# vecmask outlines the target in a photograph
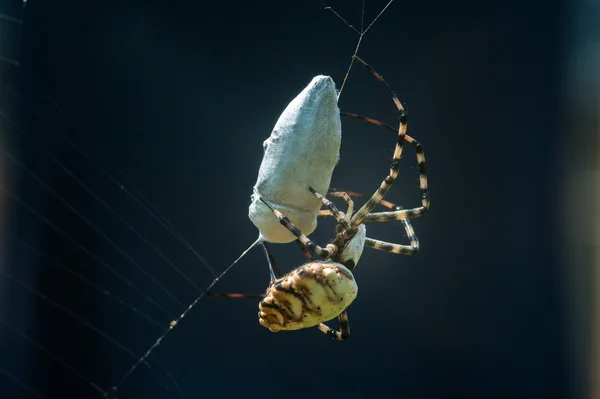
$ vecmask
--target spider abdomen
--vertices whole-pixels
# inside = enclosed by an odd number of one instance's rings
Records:
[[[314,261],[299,267],[283,277],[272,282],[259,306],[259,323],[273,332],[284,330],[294,330],[312,327],[336,317],[348,307],[357,296],[358,288],[351,271],[339,263],[327,261]]]

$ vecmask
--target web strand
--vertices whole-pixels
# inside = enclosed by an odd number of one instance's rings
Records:
[[[346,25],[351,29],[356,32],[359,36],[355,50],[351,60],[348,67],[338,94],[338,102],[340,98],[344,87],[346,83],[350,72],[354,64],[355,57],[358,55],[358,51],[361,45],[362,40],[365,35],[371,28],[379,18],[387,9],[393,2],[395,0],[390,0],[383,8],[368,26],[367,29],[363,30],[364,23],[365,1],[363,0],[362,4],[361,17],[361,31],[359,31],[351,24],[337,12],[331,7],[326,4],[323,0],[319,0],[325,7],[325,9],[330,11],[337,17]]]
[[[92,197],[97,201],[125,226],[136,235],[139,239],[156,253],[160,258],[164,260],[182,277],[198,291],[201,289],[187,276],[169,259],[159,250],[146,239],[129,223],[109,205],[103,200],[68,168],[61,162],[53,156],[40,144],[16,124],[13,120],[9,118],[0,110],[0,117],[4,118],[9,123],[24,137],[41,151],[66,174],[71,178]],[[86,219],[76,211],[72,206],[68,205],[61,196],[53,192],[67,207],[81,218]],[[111,243],[123,256],[127,257],[130,262],[136,262],[125,254],[113,243]],[[101,234],[87,219],[86,223],[99,234]],[[44,121],[49,124],[47,125],[53,127],[47,120]],[[18,162],[9,154],[13,161]],[[110,241],[107,237],[103,236],[106,240]],[[169,294],[172,298],[177,301],[170,293]],[[48,190],[53,191],[45,185]],[[27,172],[34,177],[31,172]],[[179,303],[182,308],[183,304]]]
[[[40,351],[44,353],[54,361],[58,363],[70,372],[76,376],[102,395],[105,395],[105,391],[101,389],[98,385],[89,379],[89,378],[78,371],[73,367],[64,361],[58,356],[51,351],[41,345],[27,334],[20,330],[15,326],[11,323],[3,319],[0,319],[0,324],[9,329],[16,335],[27,341],[29,344],[35,347]],[[25,383],[21,383],[22,385]]]
[[[42,253],[31,245],[23,241],[0,229],[0,234],[6,237],[10,240],[25,248],[30,252],[48,261],[48,264],[53,265],[59,268],[85,284],[91,287],[100,293],[107,296],[111,299],[126,307],[131,311],[141,316],[154,325],[162,329],[164,325],[138,309],[136,307],[122,299],[114,293],[111,292],[107,289],[98,285],[81,274],[74,271],[54,258]]]
[[[104,397],[114,399],[116,393],[121,386],[137,368],[141,364],[147,361],[148,358],[157,347],[161,344],[163,339],[177,326],[205,295],[205,293],[210,291],[213,286],[240,260],[253,248],[260,243],[260,237],[247,249],[230,265],[208,286],[204,290],[188,307],[177,319],[171,322],[165,331],[149,348],[140,359],[136,362],[116,385],[112,387],[111,392]]]
[[[167,310],[160,305],[130,281],[126,279],[72,237],[67,234],[54,223],[26,203],[7,188],[0,185],[1,192],[26,209],[76,246],[97,262],[105,267],[135,291],[139,293],[167,315]],[[118,348],[126,352],[132,357],[137,358],[133,352],[83,318],[64,306],[9,273],[0,271],[1,276],[6,280],[22,288],[62,312],[67,314],[80,323],[102,336]],[[21,162],[8,150],[3,149],[4,159],[12,162],[27,173],[34,180],[53,195],[70,210],[110,243],[120,253],[127,258],[129,256],[88,220],[30,169]],[[80,180],[63,164],[55,158],[38,142],[28,135],[7,116],[3,109],[0,109],[0,117],[10,124],[12,128],[17,130],[55,163],[70,177],[110,211],[112,210],[106,203]],[[109,291],[94,283],[60,263],[46,257],[44,258],[51,263],[102,293],[113,299],[133,312],[141,315],[148,321],[157,326],[163,328],[165,323],[160,323],[137,309]],[[153,214],[154,219],[160,222],[203,262],[212,274],[217,275],[214,270],[203,257],[192,248],[191,244],[178,233],[174,233],[175,229],[166,227],[170,222],[165,223]],[[46,397],[13,375],[7,370],[1,370],[6,377],[42,399]],[[51,358],[66,367],[69,371],[74,372],[74,368],[28,336],[29,342],[48,355],[52,353]],[[160,368],[175,387],[180,397],[185,398],[175,378],[155,359]],[[104,391],[96,384],[82,374],[78,373],[92,388],[104,395]],[[38,255],[44,257],[41,253],[22,241],[11,236],[11,241],[20,241],[21,245],[26,247]],[[55,130],[60,131],[38,112],[34,110],[47,126]],[[127,194],[141,205],[146,206],[132,194]],[[150,246],[148,241],[138,233],[138,237]],[[18,331],[15,326],[11,325],[14,334]],[[133,229],[124,219],[119,219]],[[21,339],[26,336],[21,332]],[[10,89],[13,94],[17,94],[14,90]],[[127,191],[122,185],[121,190]],[[113,210],[114,216],[119,216]],[[173,315],[168,317],[173,320]],[[4,323],[5,328],[10,328]]]
[[[84,216],[54,190],[41,180],[37,175],[15,158],[12,154],[5,150],[2,150],[8,159],[15,163],[29,175],[46,190],[52,194],[72,212],[82,220],[95,232],[105,240],[126,259],[162,290],[180,306],[184,306],[170,291],[153,276],[149,273],[136,261],[104,233],[97,228],[91,221]]]
[[[72,311],[43,293],[17,278],[11,274],[0,269],[0,275],[10,280],[17,285],[33,294],[51,305],[62,312],[68,315],[93,331],[113,344],[131,357],[136,358],[137,356],[128,348],[89,322],[81,316]]]
[[[8,189],[0,185],[0,192],[4,193],[47,224],[54,230],[60,234],[98,263],[104,267],[128,286],[143,297],[149,302],[169,316],[170,314],[166,309],[151,298],[151,296],[146,293],[124,277],[108,264],[101,259],[95,254],[85,247],[72,237],[57,226],[51,221],[39,213],[26,203],[20,199]]]
[[[38,110],[30,104],[18,93],[11,87],[7,87],[7,92],[11,94],[23,103],[28,105],[36,116],[38,117],[67,143],[71,146],[122,191],[133,201],[137,204],[177,240],[195,255],[214,277],[218,274],[212,265],[194,249],[192,245],[185,238],[145,195],[138,188],[134,186],[116,164],[107,155],[102,152],[89,136],[83,135],[95,148],[104,161],[113,167],[130,188],[129,190],[124,183],[118,180],[95,160],[89,153],[84,150],[59,128],[53,124]],[[65,120],[69,120],[57,103],[46,93],[40,88],[34,85],[34,88],[44,95]],[[127,223],[123,221],[130,230],[143,240],[143,236]],[[156,253],[157,249],[149,243],[147,243]],[[31,78],[22,68],[20,70],[26,75]],[[120,219],[123,217],[114,215]],[[116,213],[110,209],[112,214]],[[55,161],[59,166],[60,162]],[[198,286],[194,287],[199,291]],[[102,205],[108,208],[107,205]]]
[[[36,396],[37,398],[42,399],[49,399],[48,397],[42,394],[29,385],[24,382],[13,374],[2,368],[0,368],[0,375],[3,375],[8,379],[20,386],[28,392]]]

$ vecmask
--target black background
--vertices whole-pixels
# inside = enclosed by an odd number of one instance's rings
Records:
[[[3,269],[13,277],[1,279],[3,319],[0,364],[2,397],[36,397],[25,385],[46,397],[101,397],[94,388],[10,327],[18,328],[105,391],[109,389],[164,331],[15,241],[19,239],[137,307],[164,325],[183,310],[155,282],[159,282],[186,307],[197,293],[160,255],[167,257],[199,287],[205,288],[215,277],[132,198],[138,188],[218,271],[224,270],[257,236],[246,214],[262,153],[261,145],[287,103],[317,74],[331,75],[339,86],[359,37],[318,1],[209,2],[80,2],[62,1],[20,3],[4,12],[25,22],[11,34],[20,47],[10,51],[22,65],[3,64],[3,196]],[[359,54],[387,79],[409,112],[409,133],[424,144],[432,202],[431,212],[413,223],[421,242],[421,252],[413,258],[366,249],[355,274],[361,292],[349,311],[352,336],[348,342],[333,342],[314,329],[273,334],[258,324],[255,301],[204,298],[154,352],[177,383],[165,375],[153,356],[127,379],[119,391],[120,398],[179,398],[177,385],[186,398],[234,397],[295,398],[311,396],[437,398],[549,398],[570,396],[564,315],[557,249],[557,161],[565,16],[558,1],[414,2],[396,0],[365,36]],[[395,139],[389,132],[354,120],[344,120],[341,160],[331,186],[372,193],[387,173]],[[395,107],[388,93],[364,68],[354,67],[340,101],[340,108],[396,124]],[[261,293],[268,283],[268,271],[261,252],[255,249],[214,287],[221,292]],[[414,150],[407,148],[399,180],[386,198],[410,207],[420,204]],[[15,278],[74,312],[131,350],[132,356],[19,284]],[[275,246],[280,267],[287,272],[304,261],[296,246]],[[361,1],[329,4],[355,27],[360,28]],[[406,240],[399,225],[369,226],[370,236],[397,242]],[[167,309],[167,317],[104,266],[109,265]],[[13,160],[20,162],[114,243],[107,241]],[[7,190],[82,245],[78,246],[12,198]],[[365,21],[370,21],[387,2],[366,1]],[[332,236],[333,224],[324,220],[314,237],[323,242]],[[154,250],[137,237],[137,233],[153,244]]]

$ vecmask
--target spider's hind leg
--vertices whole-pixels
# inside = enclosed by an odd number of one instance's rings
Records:
[[[419,249],[419,241],[415,234],[413,229],[408,220],[402,220],[405,230],[410,241],[410,245],[396,244],[370,238],[367,237],[365,240],[365,245],[374,249],[389,252],[396,254],[413,255],[417,253]]]
[[[343,311],[338,317],[339,322],[340,326],[340,331],[337,331],[329,327],[324,323],[320,323],[317,327],[319,330],[333,339],[343,341],[349,338],[350,332],[348,317],[347,312]]]
[[[295,241],[307,259],[311,262],[313,261],[313,258],[306,248],[299,239],[295,240]]]

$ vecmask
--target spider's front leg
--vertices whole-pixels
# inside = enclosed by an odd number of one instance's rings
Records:
[[[337,330],[332,329],[325,324],[321,322],[317,327],[319,330],[333,339],[342,341],[348,339],[350,334],[350,330],[349,325],[348,316],[346,311],[343,311],[338,317],[340,325],[340,331],[335,331]]]
[[[334,203],[315,190],[310,186],[309,189],[313,195],[319,199],[329,210],[328,215],[334,216],[339,224],[341,225],[348,234],[352,234],[353,230],[348,220],[348,215],[343,213],[338,210]],[[349,196],[346,196],[349,201],[349,212],[351,215],[353,207],[353,203]],[[334,193],[337,194],[346,194],[344,193]]]
[[[272,207],[264,198],[260,197],[260,199],[275,215],[279,219],[280,223],[296,236],[301,242],[304,246],[312,251],[318,255],[326,259],[327,259],[338,253],[338,249],[334,244],[329,244],[324,248],[318,245],[311,240],[300,231],[287,217],[277,210]]]
[[[396,254],[413,255],[419,251],[419,241],[408,218],[397,218],[397,215],[411,215],[414,209],[405,210],[403,207],[382,199],[378,204],[394,211],[388,212],[381,212],[369,213],[364,220],[365,223],[375,221],[383,222],[395,220],[400,220],[403,225],[406,235],[410,241],[410,245],[399,244],[368,238],[365,239],[365,245],[371,248]],[[343,196],[337,194],[342,194],[349,197],[354,197],[365,198],[365,194],[350,191],[338,192],[337,189],[329,189],[333,191],[327,194],[334,196]],[[318,216],[333,216],[329,211],[321,211]]]
[[[354,210],[354,203],[349,194],[345,192],[342,192],[329,189],[331,190],[327,193],[327,197],[328,196],[343,198],[346,202],[348,206],[344,219],[346,222],[350,223]]]
[[[336,238],[333,244],[339,249],[348,240],[356,233],[357,229],[352,227],[350,223],[351,217],[353,210],[353,202],[346,193],[333,193],[344,198],[348,203],[348,211],[346,215],[339,211],[333,202],[326,198],[311,187],[309,189],[329,210],[329,215],[334,216],[338,222],[338,226]],[[325,214],[319,211],[319,215],[323,215]]]

